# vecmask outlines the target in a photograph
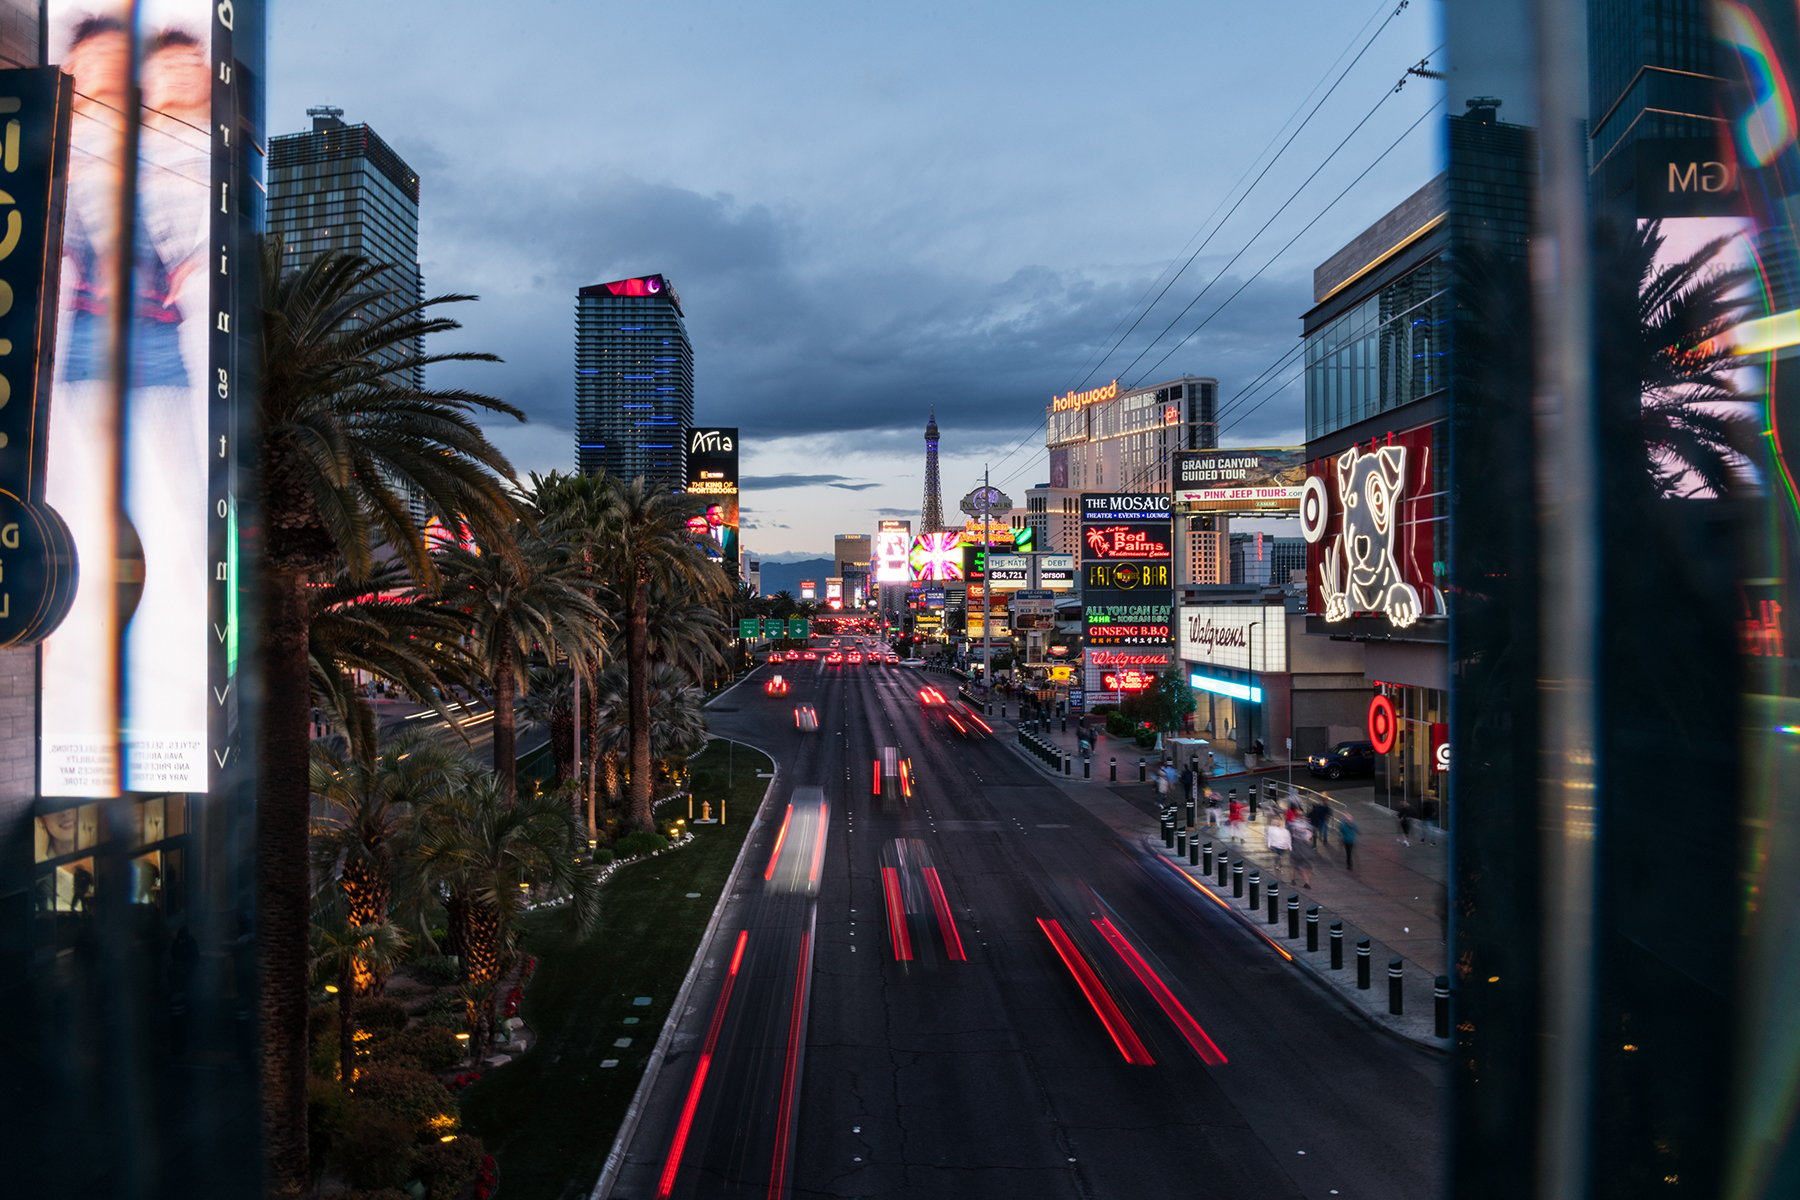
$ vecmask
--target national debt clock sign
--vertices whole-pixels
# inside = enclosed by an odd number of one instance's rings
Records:
[[[1117,691],[1117,674],[1096,666],[1096,652],[1129,649],[1139,654],[1160,655],[1163,661],[1172,661],[1174,640],[1171,620],[1174,597],[1172,503],[1169,494],[1085,492],[1081,497],[1081,576],[1088,691]],[[1108,685],[1106,674],[1113,674],[1114,684]]]

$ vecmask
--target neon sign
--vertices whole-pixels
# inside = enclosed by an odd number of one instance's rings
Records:
[[[1139,691],[1146,690],[1153,684],[1155,676],[1140,670],[1130,669],[1102,674],[1103,685],[1107,690],[1124,691]]]
[[[1110,384],[1104,387],[1078,392],[1073,390],[1061,396],[1053,396],[1051,404],[1051,412],[1073,411],[1095,403],[1115,399],[1119,394],[1118,382],[1115,378]]]
[[[1395,555],[1402,533],[1400,514],[1407,482],[1408,447],[1388,444],[1366,453],[1352,447],[1335,459],[1336,490],[1339,501],[1335,535],[1325,544],[1319,570],[1324,620],[1337,623],[1359,613],[1379,613],[1398,629],[1410,626],[1423,614],[1426,604],[1419,587],[1403,578]],[[1325,479],[1316,475],[1308,479],[1301,496],[1302,533],[1310,544],[1327,540],[1333,521]],[[1442,595],[1426,584],[1436,611],[1443,612]]]
[[[1170,557],[1171,550],[1168,543],[1154,539],[1149,532],[1127,525],[1091,526],[1084,529],[1084,543],[1089,558],[1128,558],[1151,559]]]

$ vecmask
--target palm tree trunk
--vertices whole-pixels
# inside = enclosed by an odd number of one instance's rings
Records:
[[[309,1176],[306,1090],[310,888],[308,848],[310,690],[308,664],[308,615],[303,572],[271,566],[263,571],[261,655],[262,721],[258,736],[258,794],[256,836],[257,918],[263,1065],[263,1114],[268,1192],[273,1197],[298,1197]]]
[[[635,830],[654,831],[652,804],[651,728],[650,722],[648,625],[649,591],[647,584],[639,583],[634,593],[627,625],[627,677],[629,736],[629,791],[628,822]]]
[[[494,648],[493,666],[494,712],[493,756],[494,770],[499,779],[505,803],[509,806],[516,802],[517,791],[516,736],[514,702],[516,675],[514,664],[515,647],[509,637],[503,637],[496,633],[499,642]]]
[[[354,1081],[354,1021],[352,967],[353,958],[347,954],[339,973],[338,987],[340,1072],[339,1083],[347,1089]]]

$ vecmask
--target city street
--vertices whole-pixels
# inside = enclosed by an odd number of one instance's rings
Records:
[[[1005,741],[918,699],[924,685],[956,698],[947,678],[886,666],[830,666],[786,663],[787,697],[763,694],[764,667],[708,709],[715,733],[761,746],[778,760],[777,777],[677,1026],[604,1194],[619,1197],[1125,1197],[1181,1195],[1426,1197],[1439,1194],[1445,1154],[1439,1135],[1446,1070],[1441,1056],[1374,1027],[1202,894],[1171,863],[1094,815],[1095,791],[1082,804]],[[817,710],[818,732],[797,728],[796,706]]]

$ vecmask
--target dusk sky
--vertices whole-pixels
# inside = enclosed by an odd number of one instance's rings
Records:
[[[426,292],[475,292],[482,300],[451,310],[467,329],[440,347],[492,350],[505,364],[447,369],[432,382],[476,387],[520,406],[531,422],[490,427],[520,472],[573,469],[573,320],[579,286],[660,271],[681,293],[696,357],[696,423],[741,428],[745,549],[766,558],[827,556],[832,533],[872,532],[879,517],[918,518],[926,416],[936,405],[946,512],[993,466],[993,481],[1015,499],[1047,478],[1041,421],[1052,394],[1119,378],[1122,388],[1192,373],[1220,379],[1224,445],[1296,444],[1303,438],[1298,359],[1246,391],[1296,345],[1316,265],[1439,170],[1443,85],[1419,77],[1391,90],[1421,58],[1443,68],[1440,5],[1300,0],[1269,8],[1174,0],[876,5],[793,0],[645,6],[583,0],[313,0],[271,6],[267,123],[271,135],[307,129],[306,107],[329,103],[373,127],[422,175],[421,256]]]

